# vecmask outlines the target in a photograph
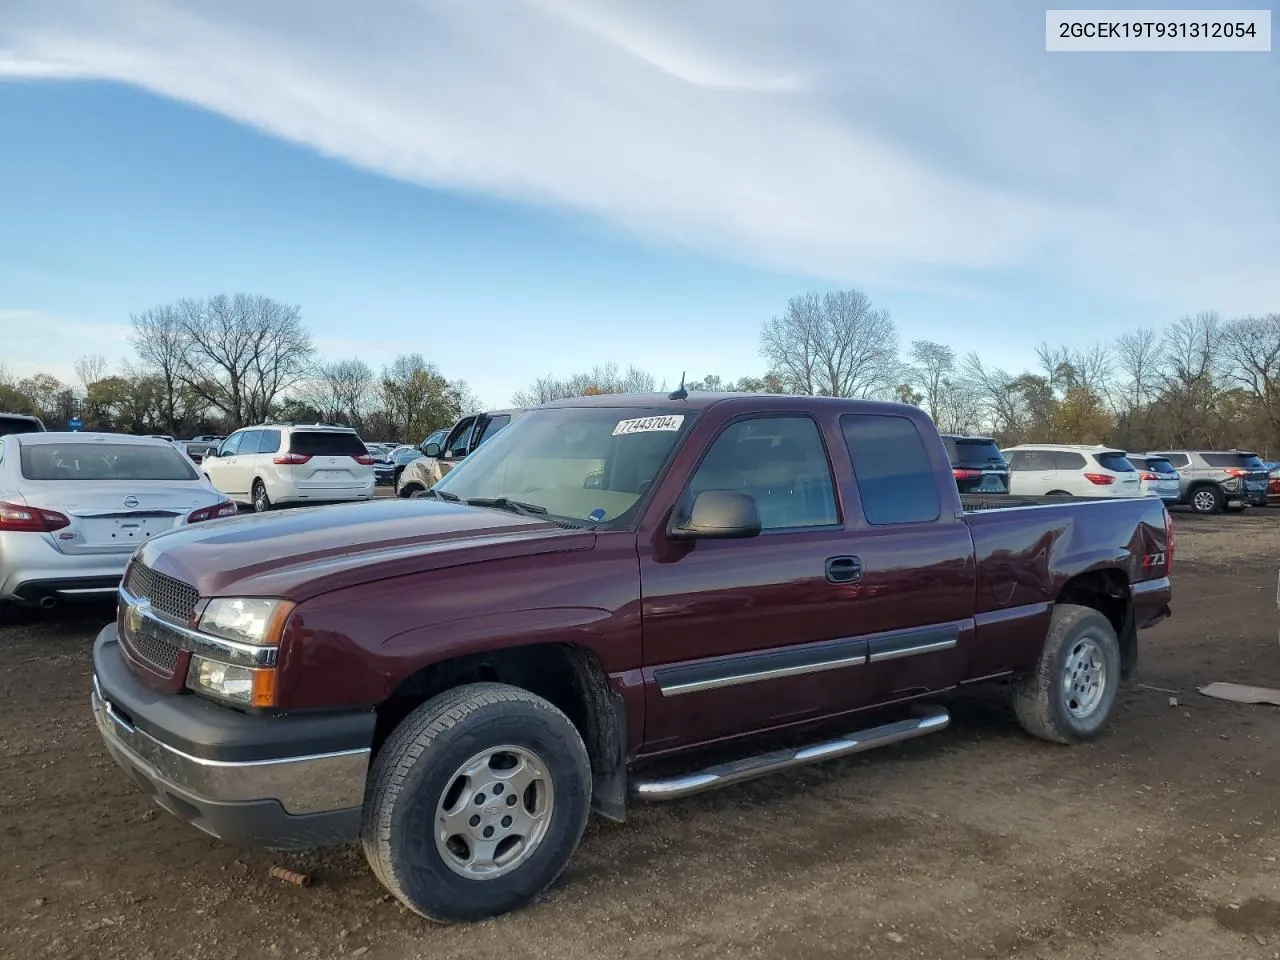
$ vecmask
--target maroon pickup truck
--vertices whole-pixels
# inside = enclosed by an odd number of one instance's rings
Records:
[[[95,643],[92,708],[108,750],[160,806],[226,841],[282,850],[359,840],[376,875],[408,907],[436,921],[472,920],[513,909],[539,893],[562,872],[581,839],[590,809],[621,822],[630,802],[668,799],[938,731],[949,724],[943,694],[982,681],[1007,681],[1021,726],[1044,740],[1074,744],[1098,734],[1137,655],[1137,631],[1169,616],[1173,535],[1159,499],[1035,501],[961,498],[945,448],[930,420],[914,407],[827,398],[680,394],[578,398],[533,409],[465,460],[425,496],[208,522],[155,537],[137,552],[122,583],[118,619]],[[698,765],[693,750],[733,742],[734,758]],[[753,751],[748,738],[788,730]]]

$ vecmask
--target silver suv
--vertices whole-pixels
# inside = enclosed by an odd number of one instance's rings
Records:
[[[1180,502],[1189,506],[1197,513],[1210,514],[1224,510],[1237,513],[1250,505],[1265,506],[1267,502],[1268,473],[1266,467],[1255,453],[1246,451],[1209,451],[1181,450],[1154,452],[1148,455],[1166,458],[1178,471],[1180,476]]]

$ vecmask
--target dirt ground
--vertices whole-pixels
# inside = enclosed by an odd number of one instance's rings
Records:
[[[1106,960],[1280,958],[1280,708],[1241,705],[1204,698],[1196,688],[1216,679],[1280,687],[1276,577],[1280,562],[1280,510],[1255,510],[1242,517],[1177,517],[1174,619],[1144,634],[1140,677],[1123,692],[1109,730],[1098,742],[1079,748],[1054,747],[1023,736],[998,692],[955,700],[953,726],[938,736],[664,806],[641,807],[627,826],[594,821],[574,862],[553,890],[522,912],[470,927],[435,928],[399,906],[378,887],[355,848],[282,858],[229,848],[153,807],[106,758],[89,715],[90,641],[111,610],[35,616],[0,633],[0,957],[387,958],[851,957],[874,947],[878,958],[1004,957]],[[291,887],[267,876],[277,862],[312,874],[312,887]]]

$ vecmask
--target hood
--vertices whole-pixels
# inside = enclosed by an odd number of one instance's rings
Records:
[[[468,563],[585,549],[594,545],[596,535],[588,530],[567,530],[547,521],[491,509],[419,499],[390,499],[336,506],[319,506],[201,523],[158,536],[139,549],[138,558],[150,568],[195,586],[202,596],[260,596],[281,597],[299,602],[320,594],[376,580]]]

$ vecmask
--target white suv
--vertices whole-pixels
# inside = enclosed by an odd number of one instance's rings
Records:
[[[1139,474],[1128,460],[1125,451],[1101,445],[1061,444],[1022,444],[1002,451],[1010,466],[1010,494],[1029,496],[1136,497],[1144,495]]]
[[[229,436],[200,465],[206,477],[221,492],[237,502],[252,504],[255,512],[265,512],[274,506],[289,503],[320,503],[371,499],[375,488],[374,461],[354,429],[323,424],[271,423],[240,429]]]

